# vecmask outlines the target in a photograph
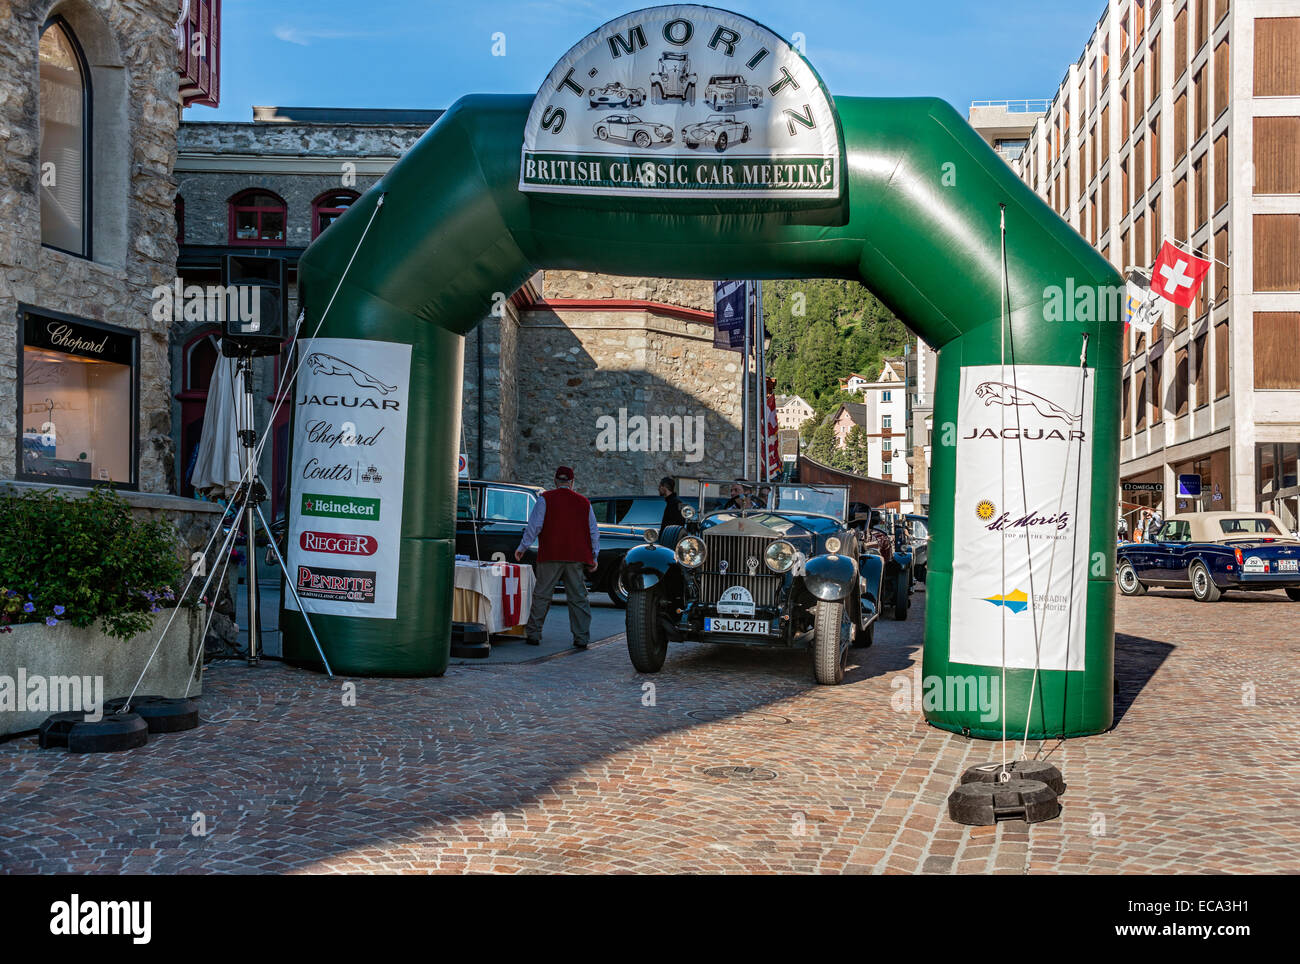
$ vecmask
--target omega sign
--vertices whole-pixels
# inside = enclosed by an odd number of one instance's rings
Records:
[[[534,99],[525,130],[519,185],[520,191],[665,197],[837,199],[840,195],[842,151],[834,106],[813,67],[780,36],[744,16],[696,4],[649,8],[618,18],[595,31],[570,50],[553,69]]]

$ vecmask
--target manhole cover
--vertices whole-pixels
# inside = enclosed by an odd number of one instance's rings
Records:
[[[783,716],[756,712],[732,711],[717,709],[701,709],[687,712],[687,716],[697,721],[704,722],[715,722],[739,725],[770,725],[789,724],[791,720]]]
[[[703,773],[708,776],[727,780],[746,781],[762,781],[775,779],[777,775],[775,771],[760,767],[734,765],[703,768]]]

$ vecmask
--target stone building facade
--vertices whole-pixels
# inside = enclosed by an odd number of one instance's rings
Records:
[[[170,492],[173,460],[169,402],[168,326],[153,321],[151,291],[172,281],[177,250],[172,229],[174,184],[172,177],[179,112],[176,48],[172,32],[177,15],[176,0],[5,0],[0,11],[0,351],[0,478],[42,484],[112,482],[120,487],[154,493]],[[113,415],[99,426],[91,409],[111,401]]]
[[[613,277],[582,272],[540,271],[466,337],[461,446],[473,477],[547,483],[557,463],[574,465],[586,492],[652,492],[663,474],[733,478],[741,472],[739,354],[712,347],[712,282]],[[177,173],[178,272],[186,284],[220,284],[222,258],[232,254],[285,259],[290,319],[296,314],[296,261],[321,229],[314,216],[319,198],[342,189],[358,196],[376,182],[437,118],[440,111],[368,111],[256,107],[252,123],[182,123]],[[187,478],[198,436],[215,349],[215,322],[176,320],[171,330],[177,491],[188,494]],[[282,408],[269,428],[273,437],[260,467],[277,509],[286,469],[288,409]],[[274,202],[284,219],[260,223],[259,237],[237,238],[238,217],[252,191]],[[257,361],[258,429],[268,429],[278,360]],[[644,438],[637,435],[638,418],[647,420]]]
[[[742,472],[740,354],[713,348],[712,282],[613,276],[571,271],[545,271],[534,277],[509,303],[502,315],[483,324],[485,429],[481,475],[547,485],[557,463],[573,466],[582,492],[608,494],[652,493],[663,475],[731,479]],[[467,341],[465,421],[467,452],[474,473],[477,454],[477,335]]]

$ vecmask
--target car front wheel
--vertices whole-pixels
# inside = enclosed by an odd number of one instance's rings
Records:
[[[658,673],[665,662],[667,650],[667,639],[659,620],[658,604],[659,590],[656,586],[648,590],[633,590],[629,592],[626,613],[626,632],[629,655],[635,669],[641,673]]]
[[[603,126],[598,128],[596,132],[597,136],[601,140],[605,140],[609,138],[608,129]]]
[[[845,661],[851,626],[844,602],[819,601],[816,605],[814,617],[814,670],[816,682],[823,685],[837,685],[843,681]]]
[[[634,140],[637,146],[644,149],[650,146],[651,140],[649,134],[644,131],[639,131],[635,136]]]
[[[1146,594],[1147,588],[1138,578],[1135,569],[1128,560],[1124,560],[1120,564],[1117,576],[1120,592],[1127,596],[1140,596]]]
[[[628,604],[628,594],[623,575],[622,566],[618,565],[609,579],[607,593],[612,603],[619,608],[626,608]]]
[[[1202,562],[1198,561],[1192,564],[1189,575],[1193,594],[1195,599],[1200,602],[1214,602],[1219,600],[1221,592],[1215,584],[1207,567]]]
[[[893,613],[896,621],[906,621],[910,604],[909,593],[909,572],[905,569],[900,569],[896,576]]]

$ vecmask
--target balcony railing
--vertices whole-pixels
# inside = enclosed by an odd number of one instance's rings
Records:
[[[1009,113],[1020,113],[1041,114],[1046,112],[1050,104],[1050,99],[1025,99],[1023,100],[997,100],[975,101],[970,104],[972,110],[991,108],[1004,110]]]

